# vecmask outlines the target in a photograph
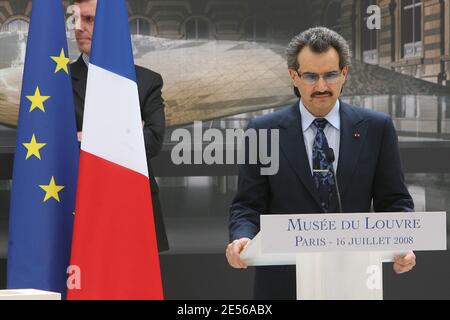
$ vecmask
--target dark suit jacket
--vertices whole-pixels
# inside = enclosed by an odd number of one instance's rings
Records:
[[[160,92],[164,83],[160,74],[136,65],[136,75],[142,119],[145,123],[144,130],[144,136],[147,159],[147,163],[152,194],[155,223],[159,251],[169,250],[167,238],[158,196],[159,190],[154,175],[150,159],[158,154],[162,147],[165,128],[165,123],[164,102]],[[82,131],[83,116],[87,79],[88,69],[81,56],[78,60],[70,65],[71,71],[74,96],[77,127],[77,131]]]
[[[337,177],[341,194],[343,211],[348,213],[355,212],[369,212],[372,204],[375,211],[413,211],[413,201],[404,183],[396,132],[391,119],[388,115],[370,110],[355,107],[340,101],[340,145]],[[260,229],[260,214],[274,214],[278,213],[293,214],[318,213],[322,212],[319,202],[319,197],[314,184],[304,143],[299,106],[297,104],[279,111],[251,120],[248,127],[258,129],[279,129],[280,145],[279,172],[271,176],[260,176],[260,165],[240,165],[239,170],[238,190],[231,207],[229,228],[231,241],[242,237],[253,238]],[[295,268],[291,266],[256,268],[255,297],[263,299],[270,298],[295,299]],[[336,202],[329,212],[338,212]]]

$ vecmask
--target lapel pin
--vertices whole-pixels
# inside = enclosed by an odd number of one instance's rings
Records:
[[[354,134],[354,138],[357,139],[361,138],[360,137],[360,133],[359,132],[355,132]]]

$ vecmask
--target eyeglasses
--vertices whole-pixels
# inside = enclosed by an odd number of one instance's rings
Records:
[[[319,80],[321,76],[327,84],[332,84],[337,83],[342,73],[342,71],[332,71],[321,74],[307,72],[303,73],[296,71],[299,77],[305,84],[309,85],[313,85],[317,83]]]

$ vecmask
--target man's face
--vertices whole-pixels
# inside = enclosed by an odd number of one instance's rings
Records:
[[[325,52],[321,53],[315,53],[309,47],[305,47],[299,53],[297,59],[299,67],[297,71],[290,69],[289,72],[294,85],[300,92],[302,101],[305,106],[311,113],[317,117],[324,117],[329,113],[340,95],[348,70],[348,66],[344,67],[341,72],[339,65],[339,55],[336,49],[332,47]],[[321,76],[317,79],[317,75]]]
[[[81,52],[90,55],[93,31],[94,27],[94,22],[96,10],[97,0],[90,0],[79,3],[74,4],[79,7],[80,17],[80,23],[76,25],[75,34],[76,38],[78,47]]]

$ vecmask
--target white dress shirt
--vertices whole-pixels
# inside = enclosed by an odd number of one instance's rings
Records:
[[[89,66],[90,58],[87,54],[83,53],[82,54],[82,58],[84,62],[86,65],[87,66]]]
[[[329,147],[333,149],[335,156],[335,160],[333,164],[335,172],[337,171],[339,155],[340,135],[340,115],[339,111],[340,107],[340,103],[338,99],[336,103],[329,113],[324,117],[328,122],[324,130],[325,135],[327,139]],[[317,129],[313,123],[313,121],[317,118],[308,111],[304,105],[301,99],[300,100],[299,107],[301,116],[302,124],[301,122],[304,141],[311,171],[313,175],[312,150]]]

